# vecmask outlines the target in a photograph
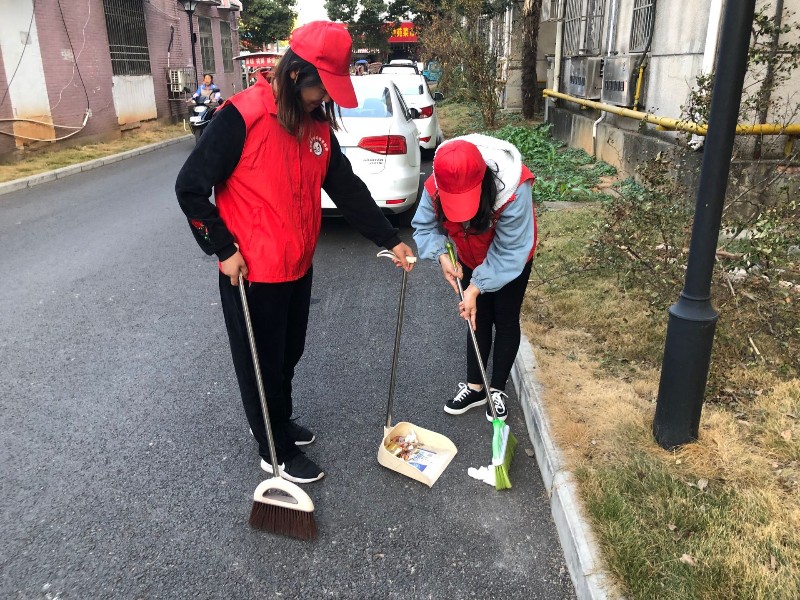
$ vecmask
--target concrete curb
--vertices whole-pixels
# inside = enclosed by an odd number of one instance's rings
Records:
[[[166,147],[183,141],[192,138],[191,133],[187,135],[147,145],[128,151],[100,158],[23,178],[0,184],[0,195],[6,194],[80,173]]]
[[[611,600],[616,597],[607,575],[603,571],[599,552],[589,522],[583,517],[576,485],[572,472],[567,470],[560,452],[553,439],[544,405],[541,400],[541,387],[535,379],[536,360],[528,339],[523,335],[519,351],[512,370],[512,377],[525,417],[529,434],[544,483],[550,497],[551,509],[572,581],[579,600]]]

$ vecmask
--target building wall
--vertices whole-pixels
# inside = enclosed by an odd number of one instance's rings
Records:
[[[27,117],[72,127],[81,127],[88,108],[89,116],[85,126],[64,143],[119,136],[122,129],[138,126],[140,121],[148,119],[177,120],[186,117],[189,108],[184,98],[173,100],[169,99],[168,68],[192,66],[188,16],[175,0],[143,0],[150,58],[151,76],[113,76],[103,0],[79,0],[61,3],[62,13],[54,2],[37,2],[32,29],[31,44],[23,46],[20,36],[27,31],[33,6],[32,0],[15,0],[14,8],[0,7],[0,98],[8,90],[7,97],[0,106],[0,118]],[[216,69],[213,77],[226,98],[242,88],[239,61],[234,61],[234,72],[223,72],[220,20],[230,21],[232,33],[232,54],[238,56],[237,12],[212,6],[200,5],[194,16],[194,32],[199,35],[197,17],[211,17]],[[19,122],[15,124],[0,123],[0,130],[45,140],[62,137],[77,130]],[[7,155],[23,143],[23,139],[0,134],[0,157]],[[8,84],[9,68],[12,73],[24,48],[25,54],[10,89]],[[204,72],[198,35],[196,58],[199,75]]]
[[[116,129],[116,114],[112,96],[111,82],[112,75],[102,0],[83,0],[78,2],[63,3],[63,19],[58,7],[48,3],[37,2],[36,20],[40,33],[40,44],[44,66],[44,82],[54,123],[76,127],[82,125],[87,109],[91,111],[85,127],[74,138],[113,135]],[[76,130],[57,129],[57,135],[61,137]]]
[[[654,32],[643,81],[643,94],[639,109],[662,116],[679,119],[687,117],[685,107],[698,76],[714,64],[717,47],[706,47],[707,38],[713,41],[721,26],[725,5],[729,0],[722,0],[722,14],[719,21],[710,22],[710,12],[715,0],[660,0],[656,5]],[[554,131],[561,138],[627,170],[636,156],[625,156],[630,152],[636,153],[642,144],[621,143],[630,131],[658,141],[684,145],[689,136],[676,132],[658,131],[635,120],[593,110],[587,110],[569,102],[560,102],[557,108],[551,101],[548,119],[555,124]],[[600,56],[642,56],[638,53],[630,53],[634,0],[617,0],[616,35],[612,47],[608,47],[612,0],[606,0]],[[800,95],[800,73],[796,72],[775,94],[792,101],[797,108]],[[542,48],[542,32],[550,32],[555,24],[543,22],[540,28],[540,51],[547,55],[555,54],[555,41]],[[787,119],[785,110],[770,112],[767,122],[797,122],[800,117],[796,112],[791,119]],[[784,7],[796,22],[800,11],[800,0],[785,0]],[[771,150],[782,148],[784,140],[779,137],[766,140],[765,146]],[[758,0],[757,7],[770,7],[774,12],[774,4],[768,0]],[[602,116],[602,121],[595,126],[596,136],[592,136],[593,122]],[[792,36],[781,37],[781,41],[796,41]],[[752,139],[739,141],[740,145],[752,143]],[[576,115],[573,119],[564,112]]]

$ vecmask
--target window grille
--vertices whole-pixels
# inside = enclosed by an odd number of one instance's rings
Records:
[[[213,37],[211,26],[211,18],[198,17],[198,26],[202,65],[204,74],[213,73],[216,71],[215,64]]]
[[[231,24],[225,21],[220,21],[220,31],[223,67],[223,72],[228,73],[234,71],[233,56],[231,33]]]
[[[603,16],[604,0],[588,0],[586,11],[586,24],[584,42],[583,48],[587,54],[594,55],[600,54],[603,20]]]
[[[581,54],[600,55],[603,19],[604,0],[567,0],[564,19],[564,56],[573,56]]]
[[[151,75],[151,69],[144,12],[143,0],[103,0],[104,11],[107,30],[113,75]]]
[[[563,33],[563,44],[564,42],[563,52],[565,56],[573,56],[578,54],[581,46],[581,33],[583,0],[566,0]]]
[[[643,52],[645,48],[654,24],[654,9],[653,11],[654,0],[635,0],[633,12],[630,47],[630,52]]]

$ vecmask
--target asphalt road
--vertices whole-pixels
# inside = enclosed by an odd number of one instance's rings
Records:
[[[307,350],[296,378],[296,415],[319,436],[308,452],[328,473],[323,481],[304,487],[315,502],[319,540],[303,543],[247,528],[254,488],[264,476],[240,405],[218,298],[215,261],[198,250],[174,198],[173,180],[192,145],[188,142],[0,198],[0,268],[7,280],[0,290],[0,441],[2,448],[0,542],[0,598],[523,598],[555,600],[574,596],[536,465],[524,450],[531,448],[520,407],[513,399],[509,423],[521,441],[510,473],[514,488],[503,493],[467,477],[467,468],[489,462],[491,429],[480,409],[459,417],[445,415],[441,406],[464,378],[466,333],[455,312],[456,298],[432,263],[418,265],[409,280],[394,416],[449,436],[460,452],[432,489],[381,467],[375,459],[384,421],[401,273],[340,219],[325,220],[317,254]]]

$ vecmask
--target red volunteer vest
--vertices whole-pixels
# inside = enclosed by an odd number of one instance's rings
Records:
[[[301,142],[284,130],[276,117],[277,109],[270,84],[262,76],[255,85],[231,97],[228,101],[234,105],[243,117],[246,127],[246,139],[240,160],[229,178],[215,188],[216,203],[221,217],[233,235],[247,264],[249,281],[273,283],[297,280],[306,274],[311,265],[321,226],[321,188],[328,169],[330,154],[330,128],[327,122],[311,121]]]
[[[496,233],[496,225],[499,218],[508,205],[516,199],[516,193],[509,200],[494,212],[489,228],[484,233],[474,233],[464,229],[462,223],[449,221],[445,218],[443,225],[449,236],[453,241],[457,249],[459,261],[473,270],[484,261]],[[534,231],[533,242],[527,260],[533,257],[537,242],[537,222],[535,210],[531,202],[531,209],[533,213],[533,227]],[[434,177],[432,174],[426,181],[424,185],[430,196],[434,198],[437,190]],[[528,181],[533,182],[535,177],[524,164],[518,186]]]

